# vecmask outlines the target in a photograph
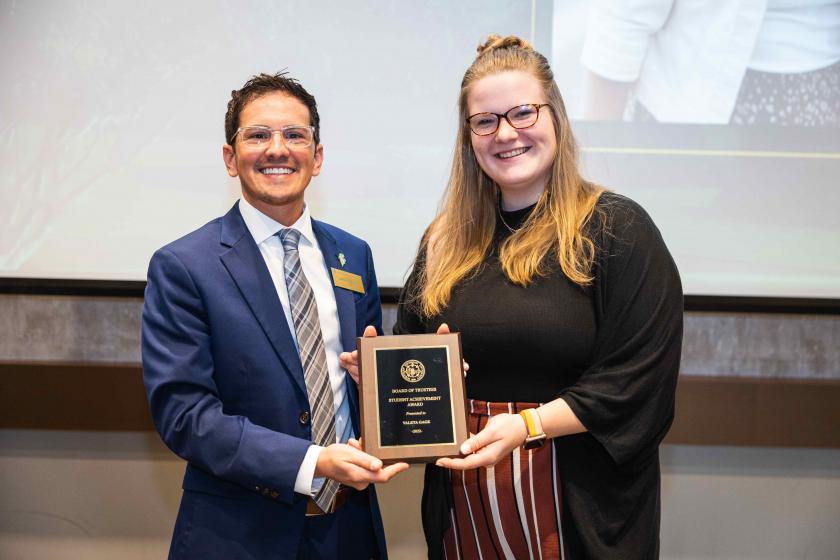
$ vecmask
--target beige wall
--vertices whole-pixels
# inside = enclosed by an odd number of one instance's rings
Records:
[[[152,433],[127,433],[10,431],[0,431],[0,559],[149,559],[165,557],[179,501],[183,462],[169,452]],[[837,525],[840,514],[840,450],[751,449],[714,447],[664,446],[662,455],[663,477],[662,557],[668,559],[701,559],[757,558],[766,559],[836,559],[840,541]],[[391,558],[401,559],[424,558],[425,548],[419,519],[422,467],[415,467],[379,490]]]
[[[0,559],[136,559],[165,557],[179,499],[183,462],[165,448],[155,433],[0,430]],[[840,450],[710,447],[665,445],[662,454],[663,480],[662,555],[667,559],[788,558],[834,559],[840,549]],[[840,318],[831,316],[790,316],[688,313],[683,358],[683,374],[704,375],[724,372],[730,375],[819,378],[840,378]],[[139,358],[139,299],[119,299],[0,295],[0,361],[89,362],[135,363]],[[392,559],[422,558],[425,554],[418,512],[423,469],[415,468],[379,490]],[[393,323],[393,305],[386,308],[386,326]]]

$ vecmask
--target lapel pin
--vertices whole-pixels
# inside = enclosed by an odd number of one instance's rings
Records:
[[[343,253],[341,253],[341,252],[337,254],[337,257],[342,267],[344,267],[346,263],[346,259]]]

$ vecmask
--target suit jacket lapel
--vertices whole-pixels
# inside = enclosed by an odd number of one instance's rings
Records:
[[[334,293],[340,324],[342,348],[346,351],[353,351],[356,347],[356,318],[355,299],[352,293],[348,290],[336,287],[333,283]],[[316,220],[312,220],[313,231],[317,239],[327,267],[341,269],[342,267],[338,260],[339,249],[333,236]],[[351,412],[351,420],[356,437],[360,437],[358,390],[356,384],[348,374],[344,380]]]
[[[333,283],[333,288],[340,324],[342,346],[345,351],[352,351],[356,346],[356,323],[355,300],[353,294],[348,290],[336,287]],[[335,240],[318,221],[312,220],[313,231],[316,236],[326,264],[328,268],[342,269],[337,256],[340,251]]]
[[[239,211],[237,203],[222,219],[222,230],[221,243],[231,248],[221,255],[221,261],[233,279],[243,297],[273,346],[281,362],[285,365],[303,393],[307,394],[300,358],[273,282],[258,247],[249,233]]]

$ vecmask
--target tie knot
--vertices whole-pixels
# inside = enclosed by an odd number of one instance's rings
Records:
[[[280,238],[286,252],[291,251],[297,251],[301,233],[295,229],[287,228],[277,232]]]

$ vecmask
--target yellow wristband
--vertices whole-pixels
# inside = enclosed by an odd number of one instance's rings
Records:
[[[536,412],[534,409],[525,409],[519,412],[520,416],[524,419],[526,426],[528,436],[531,437],[538,435],[536,423],[532,415]]]
[[[527,431],[526,439],[523,445],[524,449],[533,449],[541,447],[545,442],[546,436],[542,428],[538,412],[534,408],[521,410],[519,413],[525,422]]]

